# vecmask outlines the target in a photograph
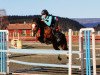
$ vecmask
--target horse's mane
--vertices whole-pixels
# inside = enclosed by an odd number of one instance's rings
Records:
[[[43,27],[41,26],[45,27],[47,26],[43,21],[42,23],[41,18],[34,18],[33,22],[37,24],[38,26],[39,27]]]

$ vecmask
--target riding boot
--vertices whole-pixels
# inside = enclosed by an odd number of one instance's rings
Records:
[[[44,43],[44,39],[43,36],[39,35],[41,36],[37,39],[42,43]]]
[[[41,27],[40,36],[38,39],[40,42],[44,43],[44,29],[42,28]]]

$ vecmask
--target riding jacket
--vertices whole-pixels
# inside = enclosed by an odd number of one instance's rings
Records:
[[[55,23],[56,19],[56,17],[49,15],[45,18],[42,16],[41,19],[49,26],[53,25]]]

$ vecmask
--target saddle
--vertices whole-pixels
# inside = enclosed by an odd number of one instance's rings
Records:
[[[41,36],[37,39],[42,43],[51,44],[52,38],[56,38],[57,42],[60,42],[61,38],[61,33],[58,28],[59,27],[55,27],[49,26],[51,27],[48,26],[44,27],[44,33],[42,30],[40,34]]]

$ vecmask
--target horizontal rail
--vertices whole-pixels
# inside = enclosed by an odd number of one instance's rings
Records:
[[[68,64],[64,65],[60,64],[52,64],[40,63],[34,63],[26,62],[15,60],[10,60],[7,62],[10,62],[20,64],[33,66],[39,66],[52,67],[59,67],[68,68],[70,66]],[[79,68],[80,70],[80,66],[78,66],[72,65],[72,68]]]
[[[9,50],[8,51],[8,52],[13,53],[28,54],[67,54],[68,56],[69,52],[70,51],[58,50],[48,50],[44,49],[46,50],[42,49],[37,50],[39,49],[11,49]],[[80,54],[80,52],[78,51],[72,51],[72,54]]]
[[[7,32],[8,34],[8,30],[0,30],[0,32]]]

